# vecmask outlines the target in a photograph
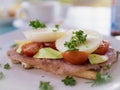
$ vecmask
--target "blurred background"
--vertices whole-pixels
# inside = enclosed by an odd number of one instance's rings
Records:
[[[45,23],[50,27],[52,27],[56,23],[61,25],[61,27],[65,28],[82,29],[86,29],[95,30],[105,35],[111,35],[111,18],[112,16],[111,11],[114,3],[112,1],[114,0],[0,0],[0,35],[16,30],[21,30],[29,28],[29,21],[38,19],[39,20],[43,23]]]

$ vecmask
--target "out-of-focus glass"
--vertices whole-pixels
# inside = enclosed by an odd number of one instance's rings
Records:
[[[56,9],[55,5],[58,3],[51,1],[37,1],[35,2],[31,1],[27,2],[29,1],[25,1],[23,2],[22,2],[19,9],[16,14],[17,14],[17,18],[22,19],[25,21],[29,21],[38,19],[39,20],[43,23],[47,23],[53,21],[55,12],[55,7]]]
[[[15,16],[17,9],[18,9],[21,2],[21,0],[0,0],[1,4],[0,2],[0,25],[9,24],[11,24],[15,18]]]

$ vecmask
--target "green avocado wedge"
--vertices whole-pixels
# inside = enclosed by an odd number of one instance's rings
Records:
[[[88,58],[90,63],[93,64],[97,64],[102,63],[108,60],[108,56],[104,55],[92,54],[90,54]]]
[[[35,58],[45,58],[54,59],[58,59],[63,58],[62,55],[62,53],[58,51],[51,48],[42,48],[32,57]]]

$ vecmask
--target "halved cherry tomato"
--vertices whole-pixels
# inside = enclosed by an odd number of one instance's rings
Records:
[[[35,54],[39,51],[39,49],[43,47],[42,43],[34,42],[30,43],[29,43],[22,46],[22,54],[29,56],[33,56]]]
[[[66,61],[72,64],[79,65],[77,64],[82,64],[86,62],[88,58],[88,53],[83,51],[67,51],[62,54],[62,55],[65,61]]]
[[[55,42],[45,42],[43,43],[44,47],[49,47],[55,49],[56,49]]]
[[[109,46],[109,42],[105,40],[103,40],[100,45],[98,49],[93,53],[103,55],[108,51]]]

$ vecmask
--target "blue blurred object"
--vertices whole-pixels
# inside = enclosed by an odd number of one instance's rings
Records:
[[[112,15],[111,18],[112,16],[111,21],[111,25],[112,23],[111,28],[113,30],[119,30],[120,32],[120,0],[112,0],[112,2],[111,9],[112,7],[111,11],[112,9],[111,14]]]
[[[6,24],[4,25],[0,25],[0,35],[13,31],[18,29],[16,28],[11,24]]]
[[[111,34],[112,36],[116,36],[120,35],[120,3],[119,5],[120,1],[120,0],[112,0],[111,7]]]

